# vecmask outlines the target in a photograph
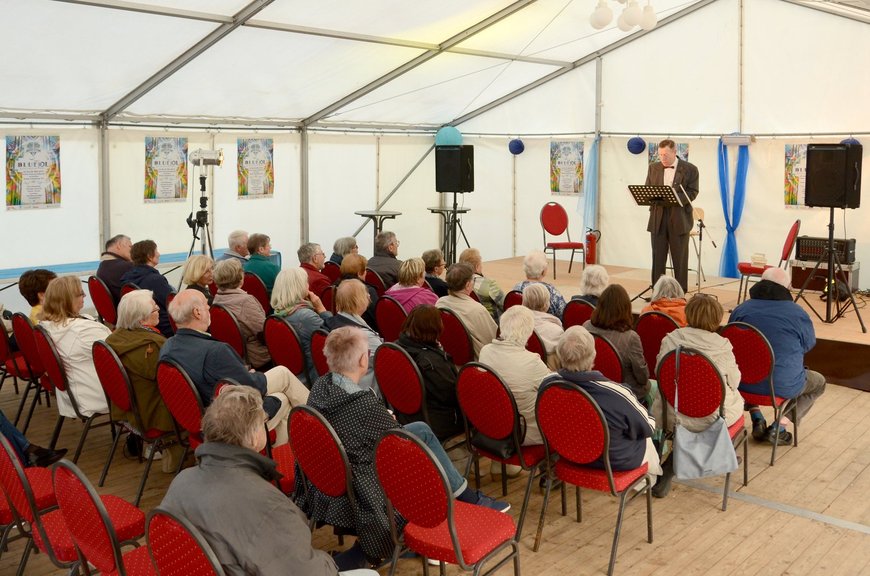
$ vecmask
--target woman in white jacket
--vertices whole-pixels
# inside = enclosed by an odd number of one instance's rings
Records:
[[[64,276],[52,280],[46,289],[41,326],[47,330],[54,343],[65,369],[68,386],[77,401],[80,414],[87,417],[95,413],[108,413],[108,405],[93,363],[92,346],[95,341],[103,340],[111,333],[109,329],[91,317],[81,314],[85,296],[81,281],[76,276]],[[56,394],[59,414],[69,417],[77,417],[67,393],[58,390]]]

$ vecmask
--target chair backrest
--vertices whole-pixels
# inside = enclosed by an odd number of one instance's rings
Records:
[[[801,224],[801,220],[797,219],[791,227],[784,243],[781,255],[780,266],[785,262],[787,263],[795,246],[797,237],[799,233]]]
[[[572,300],[567,303],[563,312],[562,323],[564,328],[566,329],[572,326],[582,326],[586,321],[590,319],[592,314],[596,307],[585,300]]]
[[[411,523],[427,528],[434,528],[449,519],[452,525],[453,498],[449,489],[445,473],[429,449],[418,438],[400,428],[387,431],[378,442],[375,452],[375,466],[381,486],[390,503],[400,515]]]
[[[522,291],[516,290],[510,290],[505,296],[503,303],[503,308],[506,312],[510,307],[517,305],[522,305]]]
[[[204,408],[202,400],[198,391],[188,375],[182,367],[173,361],[169,360],[161,360],[158,365],[157,380],[161,398],[176,422],[189,433],[193,445],[197,445],[202,442],[201,423]]]
[[[490,367],[478,362],[472,362],[461,368],[457,381],[457,398],[466,423],[485,436],[497,440],[502,440],[514,435],[516,440],[514,448],[518,449],[521,442],[520,417],[513,394],[497,374]]]
[[[5,368],[4,364],[13,357],[9,336],[4,328],[0,332],[0,373],[5,373]],[[1,501],[0,505],[2,505]]]
[[[122,285],[120,292],[121,298],[128,293],[140,289],[138,285],[131,282],[129,282]]]
[[[17,344],[24,358],[31,376],[34,380],[39,379],[45,372],[35,341],[33,327],[28,317],[22,313],[14,313],[12,320],[13,332]]]
[[[294,374],[307,373],[303,349],[298,335],[293,327],[286,318],[272,314],[266,320],[264,326],[265,341],[270,354],[275,364],[287,367]]]
[[[337,290],[337,287],[333,285],[329,285],[323,289],[319,295],[322,303],[326,310],[334,314],[336,313],[336,309],[335,298]]]
[[[33,492],[19,457],[4,435],[0,434],[0,482],[0,486],[6,494],[6,498],[11,505],[13,511],[23,520],[32,524],[37,513],[37,509]]]
[[[68,383],[64,364],[49,333],[44,326],[38,325],[33,329],[33,336],[46,376],[42,379],[43,385],[46,378],[50,383],[52,387],[58,390],[67,392],[71,403],[76,413],[79,413],[76,400],[71,390],[68,390]]]
[[[341,271],[340,267],[341,266],[330,260],[327,260],[324,264],[323,268],[321,272],[328,277],[331,283],[337,281],[341,276]]]
[[[88,480],[76,465],[66,460],[62,460],[54,467],[53,478],[56,496],[62,517],[77,547],[88,562],[98,569],[102,574],[115,573],[123,564],[119,542],[105,506],[96,491]]]
[[[409,354],[402,347],[390,342],[386,342],[377,348],[374,358],[374,373],[381,392],[388,403],[397,412],[410,417],[423,413],[423,421],[429,421],[425,403],[425,388],[423,379],[418,367]]]
[[[730,341],[735,359],[741,375],[741,382],[747,384],[759,384],[766,381],[770,387],[772,401],[774,400],[773,393],[773,373],[775,365],[775,357],[772,347],[767,339],[758,329],[751,325],[743,322],[731,322],[720,329],[720,335]]]
[[[300,405],[292,408],[289,419],[289,433],[292,449],[301,470],[305,477],[322,493],[335,498],[347,495],[353,503],[352,477],[350,465],[344,448],[335,430],[317,410],[307,405]]]
[[[375,307],[375,313],[376,321],[379,331],[385,342],[393,342],[397,340],[401,332],[401,328],[407,316],[407,313],[402,305],[396,300],[390,296],[385,294],[379,297]]]
[[[597,370],[613,382],[624,382],[623,377],[622,361],[619,353],[610,341],[605,337],[595,333],[594,338],[596,353],[595,359],[593,365],[593,369]]]
[[[693,220],[697,221],[698,220],[704,220],[705,218],[705,212],[703,208],[697,207],[693,207],[692,212],[692,216]]]
[[[87,283],[90,297],[94,304],[98,314],[103,322],[113,325],[117,323],[117,311],[113,296],[104,282],[100,279],[93,275],[88,278]]]
[[[657,368],[658,386],[663,398],[669,405],[674,406],[676,390],[679,389],[678,412],[683,415],[694,418],[702,418],[719,411],[724,417],[724,380],[710,358],[703,353],[689,348],[678,347],[665,354]]]
[[[656,311],[651,311],[640,315],[637,321],[635,329],[639,336],[641,341],[644,357],[648,367],[652,367],[656,366],[659,352],[661,347],[661,342],[668,333],[679,328],[679,326],[673,318],[662,312]]]
[[[548,202],[542,208],[540,214],[540,220],[544,233],[545,245],[546,243],[546,233],[555,236],[559,236],[568,230],[568,215],[564,208],[561,204],[554,202]]]
[[[228,309],[222,305],[218,304],[213,304],[210,309],[211,322],[209,331],[213,338],[222,342],[229,344],[236,352],[243,361],[247,364],[247,354],[245,338],[240,325],[234,314]]]
[[[245,292],[255,297],[263,308],[266,315],[271,314],[271,307],[269,293],[263,281],[256,274],[249,272],[245,272],[242,288]]]
[[[325,354],[325,344],[328,333],[325,329],[319,328],[312,333],[311,344],[311,357],[318,375],[321,376],[329,372],[329,368]]]
[[[439,341],[446,352],[451,356],[454,363],[458,366],[463,365],[474,360],[474,354],[472,341],[467,329],[461,319],[451,309],[441,308],[440,310],[443,326]]]
[[[143,434],[147,433],[142,425],[137,404],[128,373],[122,362],[114,350],[104,341],[95,341],[92,347],[94,365],[103,390],[110,401],[124,412],[133,412],[135,420],[132,424]]]
[[[539,355],[545,364],[547,361],[547,353],[543,341],[537,331],[533,331],[527,342],[525,347],[526,349]]]
[[[146,537],[149,553],[160,576],[221,576],[225,574],[218,558],[202,534],[189,520],[158,507],[152,510],[147,516]]]
[[[174,299],[178,294],[175,292],[170,292],[166,298],[166,304],[167,314],[170,324],[171,329],[173,333],[177,332],[177,327],[176,323],[171,314],[168,314],[168,310],[170,305]]]
[[[385,285],[382,279],[378,273],[370,269],[366,269],[365,276],[365,283],[370,285],[374,287],[379,297],[385,293],[387,287]]]

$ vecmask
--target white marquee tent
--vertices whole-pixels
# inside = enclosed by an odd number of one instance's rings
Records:
[[[762,251],[775,262],[788,226],[799,217],[808,236],[827,236],[828,211],[783,205],[784,146],[791,143],[836,142],[851,136],[870,145],[870,1],[835,2],[788,0],[651,0],[660,21],[652,31],[621,32],[614,23],[599,32],[588,24],[595,0],[443,0],[436,2],[321,0],[155,0],[139,2],[116,0],[0,0],[0,35],[4,40],[0,73],[0,135],[57,135],[61,141],[62,201],[57,209],[0,211],[0,228],[8,245],[27,239],[0,255],[0,274],[15,278],[22,267],[77,264],[95,260],[103,239],[117,233],[157,240],[163,254],[186,253],[191,239],[184,221],[200,191],[192,167],[188,202],[150,204],[143,201],[144,139],[149,136],[188,137],[190,149],[223,149],[227,162],[208,171],[212,231],[218,248],[233,228],[267,232],[290,265],[297,245],[308,238],[329,248],[335,238],[355,232],[364,221],[352,212],[380,207],[404,213],[388,225],[402,240],[401,255],[417,254],[440,243],[439,219],[425,209],[442,201],[434,186],[434,134],[442,125],[455,125],[475,148],[475,191],[459,199],[470,211],[463,222],[469,240],[488,259],[511,257],[542,246],[537,212],[551,198],[570,208],[573,236],[582,237],[583,219],[574,213],[577,197],[550,195],[549,148],[551,140],[583,140],[588,148],[601,135],[598,222],[602,232],[600,259],[602,263],[647,268],[650,264],[645,212],[632,203],[625,185],[644,182],[648,157],[627,152],[627,139],[640,135],[650,143],[669,136],[688,144],[702,177],[698,205],[706,209],[708,231],[719,247],[705,246],[704,268],[717,271],[726,228],[719,191],[717,146],[720,134],[752,134],[745,210],[737,235],[740,256]],[[243,200],[237,198],[236,147],[238,138],[273,138],[276,194],[271,199]],[[870,254],[869,201],[860,209],[837,212],[837,237],[856,237],[858,261]],[[514,157],[507,143],[517,136],[525,141],[525,152]],[[363,252],[370,254],[368,226],[359,233]]]

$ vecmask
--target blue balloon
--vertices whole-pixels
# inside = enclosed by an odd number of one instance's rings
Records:
[[[860,141],[852,137],[843,140],[839,143],[846,145],[860,145]]]
[[[627,146],[628,150],[633,154],[637,155],[645,151],[646,147],[646,143],[642,137],[636,136],[638,137],[633,137],[628,141]]]
[[[462,144],[462,140],[463,138],[461,132],[456,128],[452,126],[444,126],[436,132],[435,143],[438,146],[457,146]]]
[[[518,138],[509,141],[509,151],[514,155],[518,155],[523,153],[525,147],[523,141]]]

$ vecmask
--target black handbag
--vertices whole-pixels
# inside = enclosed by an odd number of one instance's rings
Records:
[[[508,459],[515,455],[516,452],[513,440],[513,432],[504,438],[496,439],[490,437],[482,434],[479,430],[474,429],[471,434],[471,445],[480,450],[496,456],[502,459]],[[526,422],[524,417],[520,414],[520,434],[519,443],[522,444],[526,433]]]

